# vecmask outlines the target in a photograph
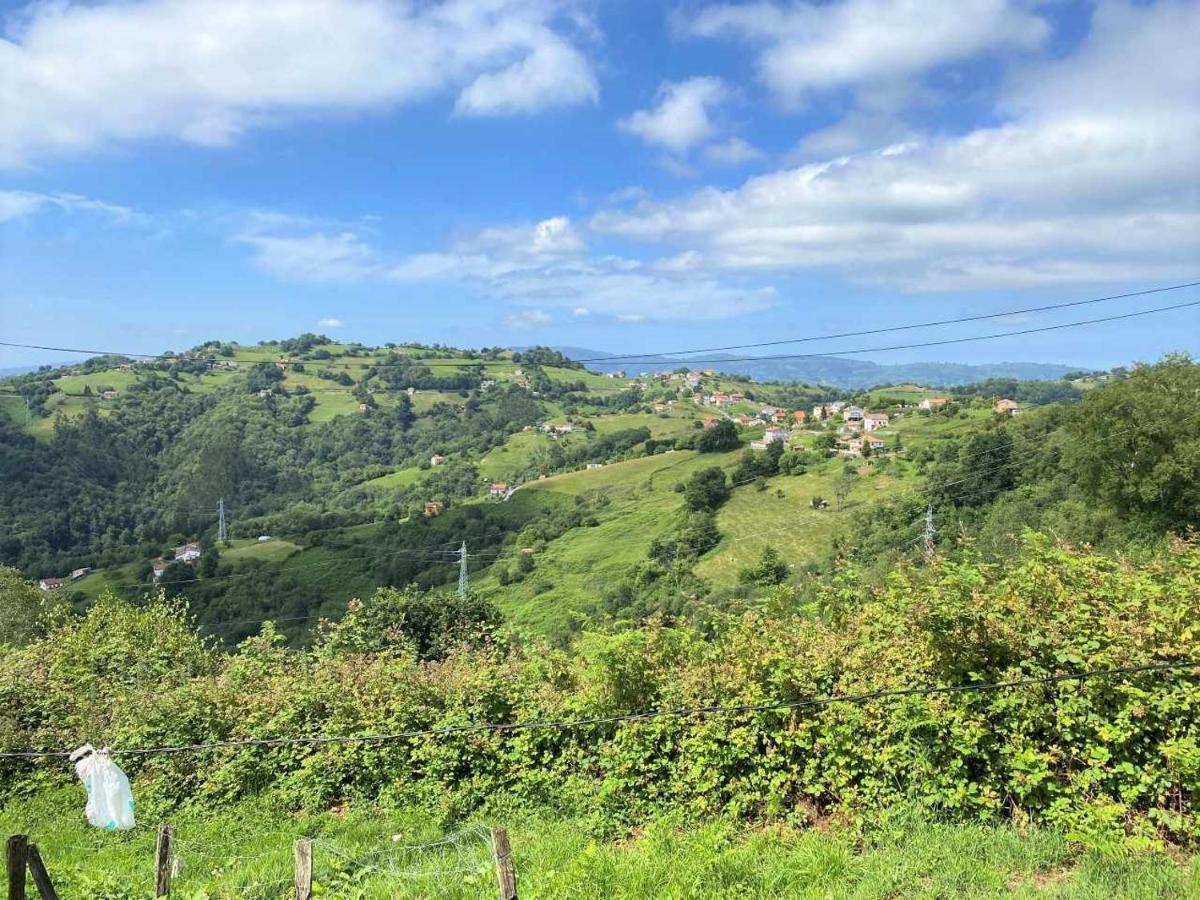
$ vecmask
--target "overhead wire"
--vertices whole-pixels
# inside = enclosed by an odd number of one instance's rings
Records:
[[[672,351],[675,355],[688,355],[725,349],[741,349],[862,336],[1000,318],[1027,313],[1048,311],[1186,289],[1200,286],[1200,282],[1187,282],[1116,295],[948,319],[825,335],[730,346],[726,348],[708,348]],[[715,363],[809,358],[823,356],[871,353],[996,339],[1110,322],[1200,305],[1200,300],[1109,316],[1012,331],[882,347],[841,349],[818,353],[731,357],[709,360],[688,360],[694,362]],[[336,364],[332,360],[248,358],[213,356],[189,356],[181,354],[150,354],[0,341],[2,347],[173,362],[237,362],[291,365],[306,364],[349,367],[349,363]],[[416,358],[396,363],[366,361],[352,365],[361,368],[406,368],[414,366],[468,368],[481,365],[521,365],[510,359],[477,359],[446,361]],[[627,360],[646,360],[651,363],[663,363],[649,357],[668,355],[664,353],[649,354],[641,353],[582,358],[573,362],[609,362]]]

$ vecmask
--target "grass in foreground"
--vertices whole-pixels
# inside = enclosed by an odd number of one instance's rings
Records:
[[[589,837],[584,822],[512,815],[508,822],[522,898],[848,897],[950,897],[1179,898],[1200,896],[1200,865],[1158,853],[1115,858],[1080,851],[1055,832],[979,826],[939,825],[902,815],[861,843],[847,831],[783,827],[744,829],[723,820],[689,828],[667,819],[651,824],[632,838],[604,843]],[[444,830],[422,813],[361,807],[314,816],[293,816],[248,802],[215,815],[190,811],[173,814],[178,861],[173,897],[277,899],[290,896],[293,840],[301,836],[313,837],[316,896],[370,900],[399,897],[494,898],[496,891],[486,826],[483,820]],[[150,897],[156,829],[151,821],[124,835],[84,827],[81,789],[54,791],[0,812],[0,833],[27,832],[39,846],[63,897],[115,900]]]

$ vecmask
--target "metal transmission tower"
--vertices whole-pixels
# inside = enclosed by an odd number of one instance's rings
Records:
[[[936,530],[934,524],[932,505],[927,506],[925,517],[924,530],[924,554],[927,561],[934,555]]]
[[[460,598],[465,598],[467,594],[469,585],[467,544],[463,541],[459,551],[459,578],[458,591]]]
[[[224,543],[227,539],[227,531],[224,502],[222,497],[218,502],[218,529],[217,540]]]

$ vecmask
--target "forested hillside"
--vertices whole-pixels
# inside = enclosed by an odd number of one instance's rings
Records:
[[[647,822],[721,823],[720,828],[877,835],[896,811],[1067,836],[1054,865],[1083,880],[1078,855],[1196,847],[1200,780],[1200,553],[1200,366],[1183,356],[1080,382],[990,382],[952,393],[906,384],[855,393],[681,371],[616,378],[589,373],[553,352],[348,347],[309,337],[255,348],[210,344],[185,357],[137,363],[112,359],[10,379],[5,387],[31,409],[0,424],[5,563],[0,582],[0,799],[12,828],[28,827],[23,796],[60,808],[65,771],[37,757],[4,758],[5,749],[59,753],[85,740],[114,746],[150,819],[196,812],[198,828],[217,828],[217,807],[263,804],[275,820],[351,809],[452,827],[521,810],[599,838],[635,833]],[[271,877],[230,850],[230,861],[195,879],[215,896],[274,896]],[[72,876],[81,891],[126,898],[81,858]],[[1183,892],[1196,878],[1170,866],[1153,876]],[[188,749],[120,756],[134,747]],[[382,874],[370,893],[390,897]]]

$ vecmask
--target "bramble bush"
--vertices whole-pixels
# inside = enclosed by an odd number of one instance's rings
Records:
[[[1117,560],[1027,535],[1021,555],[1002,567],[972,559],[897,569],[875,589],[847,573],[819,584],[809,604],[781,602],[720,620],[707,633],[656,623],[612,634],[585,633],[569,651],[521,640],[489,624],[430,660],[402,636],[413,609],[384,594],[378,614],[369,599],[350,623],[320,628],[311,650],[288,650],[270,626],[229,653],[196,637],[181,606],[160,600],[137,606],[106,597],[81,618],[59,621],[30,645],[0,647],[0,748],[68,750],[86,741],[114,746],[143,808],[226,802],[263,792],[298,808],[321,809],[346,798],[413,804],[453,818],[490,803],[553,807],[587,820],[599,831],[626,828],[660,812],[798,821],[831,814],[864,825],[886,807],[912,802],[939,816],[974,821],[1014,818],[1051,824],[1090,844],[1135,847],[1163,840],[1194,846],[1200,843],[1200,669],[1183,669],[984,691],[910,696],[799,708],[500,732],[461,732],[374,742],[227,748],[159,756],[120,756],[120,748],[261,737],[388,734],[477,723],[592,718],[665,707],[756,704],[929,685],[982,683],[1196,658],[1200,635],[1200,545],[1177,539],[1136,560]],[[72,775],[67,765],[0,760],[0,793],[9,798]],[[391,628],[387,642],[371,642],[363,628]],[[408,619],[388,624],[386,610],[402,608]]]

